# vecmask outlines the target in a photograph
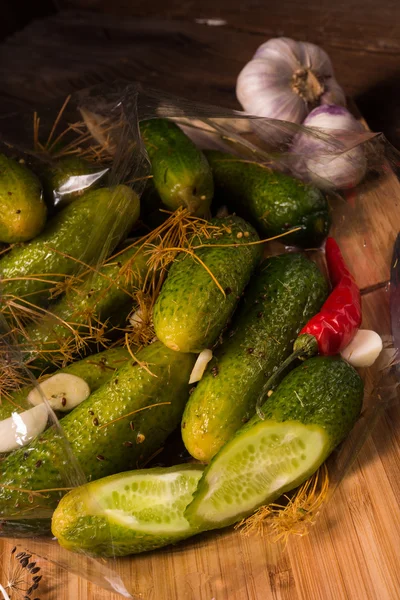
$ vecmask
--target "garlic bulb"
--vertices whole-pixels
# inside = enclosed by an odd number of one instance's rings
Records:
[[[310,112],[303,124],[307,129],[296,135],[291,150],[296,157],[294,161],[294,171],[297,176],[309,179],[321,188],[330,189],[347,189],[356,186],[363,178],[367,169],[367,162],[363,145],[364,138],[361,134],[365,131],[361,123],[356,120],[345,107],[334,105],[323,105]]]
[[[302,122],[310,111],[319,104],[331,103],[345,105],[345,97],[343,91],[335,79],[331,62],[325,51],[313,44],[305,42],[297,42],[291,39],[282,37],[270,39],[259,47],[253,58],[243,69],[239,75],[237,82],[236,93],[238,99],[245,111],[254,115],[293,122],[298,124]]]

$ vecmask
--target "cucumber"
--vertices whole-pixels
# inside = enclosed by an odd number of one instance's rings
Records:
[[[85,380],[92,393],[109,380],[117,369],[121,368],[130,358],[129,350],[123,347],[116,347],[87,357],[71,364],[57,371],[57,373],[65,373],[74,375]],[[29,393],[33,388],[32,384],[14,392],[8,397],[2,397],[0,407],[0,421],[9,417],[14,413],[18,413],[32,407],[26,400]]]
[[[213,344],[216,340],[232,314],[243,291],[254,269],[261,258],[262,250],[260,244],[248,245],[248,243],[258,241],[258,236],[253,228],[239,217],[234,216],[223,219],[212,219],[211,224],[218,226],[218,230],[208,238],[196,239],[192,245],[203,244],[207,246],[194,251],[196,255],[212,273],[222,287],[224,293],[219,289],[207,270],[192,256],[181,252],[172,265],[154,307],[153,320],[157,337],[170,348],[184,352],[199,352]]]
[[[189,399],[182,421],[182,437],[188,451],[197,459],[208,462],[216,453],[254,413],[256,403],[262,388],[274,371],[292,351],[293,342],[302,327],[320,309],[327,295],[327,285],[316,265],[300,254],[290,253],[267,259],[250,282],[241,306],[236,314],[223,342],[216,350],[214,356],[201,380]]]
[[[132,294],[143,282],[147,272],[146,257],[136,245],[124,251],[95,272],[89,272],[82,284],[68,290],[58,301],[51,305],[51,314],[45,316],[38,322],[27,325],[21,344],[29,349],[24,361],[34,367],[55,369],[53,365],[62,364],[70,353],[87,353],[89,342],[93,346],[96,336],[95,328],[102,328],[102,323],[106,323],[102,335],[110,334],[113,328],[123,327],[133,306]],[[81,340],[77,339],[77,334],[81,336]]]
[[[317,187],[303,182],[283,173],[273,171],[268,167],[217,151],[205,151],[213,172],[217,199],[231,207],[240,215],[249,220],[256,227],[260,234],[270,237],[284,233],[296,227],[302,227],[299,231],[286,235],[280,239],[283,243],[307,248],[320,246],[328,233],[330,224],[329,207],[325,196]]]
[[[49,206],[54,206],[61,207],[79,198],[88,188],[93,189],[99,186],[101,180],[108,171],[108,169],[94,165],[78,156],[74,155],[66,155],[54,160],[50,163],[41,167],[39,175],[42,182],[45,198]]]
[[[67,206],[50,220],[42,234],[32,241],[14,248],[0,260],[0,272],[3,279],[3,292],[4,296],[26,297],[32,304],[42,304],[49,300],[49,291],[54,285],[54,279],[59,281],[58,275],[73,275],[84,269],[81,263],[93,264],[110,253],[127,234],[139,215],[140,210],[138,197],[129,187],[121,185],[114,188],[104,188],[87,192],[74,202]]]
[[[166,119],[152,119],[140,122],[140,132],[151,163],[154,184],[163,202],[169,209],[174,210],[180,207],[186,208],[195,215],[207,217],[213,194],[213,179],[210,167],[204,155],[176,124]]]
[[[186,517],[193,527],[205,530],[227,526],[249,515],[260,506],[271,503],[284,493],[297,487],[316,471],[338,444],[349,434],[361,411],[363,396],[363,383],[356,371],[347,363],[339,358],[315,357],[306,361],[288,375],[262,407],[265,417],[265,421],[255,416],[237,432],[234,438],[224,446],[206,469],[191,503],[185,512]]]
[[[57,428],[51,427],[28,447],[17,450],[3,459],[0,477],[0,518],[18,516],[24,508],[30,508],[29,494],[18,490],[32,490],[64,488],[73,475],[71,457],[73,456],[89,481],[135,467],[155,452],[179,423],[189,392],[188,380],[195,361],[195,355],[178,353],[167,348],[158,341],[137,353],[136,358],[141,364],[131,361],[113,374],[112,378],[62,419],[61,424],[71,452],[66,447]],[[35,514],[37,518],[47,517],[62,496],[64,491],[52,491],[43,496],[35,496]],[[163,402],[167,404],[146,409],[110,424],[114,420],[152,404]]]
[[[11,243],[24,242],[30,240],[38,235],[46,224],[47,208],[42,196],[42,187],[38,178],[23,164],[0,153],[0,242]]]
[[[190,502],[204,469],[201,465],[186,464],[165,468],[155,468],[127,472],[107,477],[74,489],[63,498],[53,514],[52,523],[52,532],[61,546],[73,551],[103,557],[123,556],[159,548],[189,537],[193,532],[183,514],[186,507]]]

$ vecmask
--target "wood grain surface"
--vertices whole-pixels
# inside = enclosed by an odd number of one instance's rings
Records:
[[[16,104],[27,107],[37,102],[39,89],[41,103],[88,84],[120,76],[131,77],[190,98],[235,107],[234,84],[238,70],[265,37],[282,33],[316,41],[318,36],[335,52],[334,64],[346,82],[346,92],[360,94],[396,72],[400,47],[400,35],[395,17],[400,15],[399,3],[386,3],[384,8],[367,3],[371,8],[370,17],[361,11],[361,2],[334,3],[314,2],[296,12],[294,0],[274,4],[270,12],[262,2],[249,2],[241,20],[240,2],[234,0],[223,13],[211,1],[202,3],[202,12],[195,12],[193,3],[174,3],[159,16],[181,19],[173,21],[132,20],[101,14],[70,13],[51,17],[51,25],[38,22],[0,46],[0,73],[10,112]],[[290,540],[285,551],[258,536],[245,537],[234,531],[213,533],[166,550],[119,561],[112,565],[135,597],[145,600],[370,600],[398,600],[400,594],[400,409],[397,397],[384,388],[373,391],[369,373],[364,413],[355,431],[330,463],[333,481],[347,473],[307,537]],[[344,201],[337,201],[334,232],[363,290],[364,325],[386,336],[390,335],[388,278],[393,242],[400,228],[400,184],[389,170],[375,184]],[[40,600],[115,600],[122,597],[75,575],[87,569],[93,574],[93,566],[85,558],[71,557],[74,573],[69,573],[60,566],[65,559],[56,546],[17,540],[18,547],[34,549],[44,577],[40,587]],[[223,16],[230,25],[217,28],[195,23],[194,18]],[[14,541],[0,539],[4,568]],[[351,84],[348,69],[357,56],[360,71]],[[128,9],[128,2],[115,1],[112,8],[115,14]],[[111,12],[110,3],[93,2],[91,8]],[[137,2],[135,11],[152,13],[153,7]],[[376,35],[377,23],[387,44],[383,50]],[[314,19],[316,33],[312,39],[309,19]],[[359,451],[354,463],[351,459],[352,451]],[[99,568],[107,578],[106,564]],[[372,55],[372,68],[365,57]],[[382,54],[386,57],[380,64],[377,58]],[[45,554],[56,562],[44,560]],[[177,55],[181,66],[176,68]]]

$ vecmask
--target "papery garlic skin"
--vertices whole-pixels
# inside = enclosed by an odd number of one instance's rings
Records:
[[[343,91],[335,79],[331,62],[326,52],[317,46],[306,42],[297,42],[288,38],[283,37],[270,39],[259,47],[251,61],[243,68],[238,77],[236,89],[237,98],[246,112],[258,116],[288,121],[295,123],[301,123],[312,109],[321,103],[345,104],[345,97]]]
[[[327,105],[320,106],[312,110],[302,124],[307,127],[314,127],[319,128],[322,130],[341,130],[347,132],[361,132],[365,131],[363,125],[351,114],[349,110],[342,106],[334,104],[325,104]]]
[[[309,159],[307,162],[307,168],[310,179],[317,186],[322,189],[328,190],[333,188],[338,189],[350,189],[358,185],[365,175],[367,167],[367,162],[364,151],[362,147],[356,147],[336,157],[324,156],[317,159]]]
[[[334,105],[322,105],[311,111],[302,124],[307,128],[297,134],[293,142],[291,150],[294,157],[293,162],[293,171],[299,177],[309,179],[319,187],[325,189],[348,189],[356,186],[364,178],[367,168],[367,161],[363,144],[353,144],[351,134],[361,134],[364,130],[363,126],[345,107]],[[347,145],[350,150],[345,150]]]

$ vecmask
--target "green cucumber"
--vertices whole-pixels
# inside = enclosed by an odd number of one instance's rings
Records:
[[[59,430],[53,426],[32,442],[30,446],[15,451],[2,460],[0,478],[0,518],[10,518],[20,515],[22,510],[31,506],[29,494],[20,490],[34,490],[64,488],[71,479],[72,454],[89,481],[135,467],[148,458],[158,449],[180,421],[189,392],[189,377],[195,362],[195,355],[173,352],[158,341],[136,353],[137,362],[132,360],[115,373],[112,378],[61,420],[61,427],[69,444],[70,452],[62,441]],[[47,517],[62,496],[64,491],[52,491],[43,496],[35,496],[35,514],[37,518]],[[168,403],[157,406],[147,407],[160,403]],[[125,415],[140,410],[136,414]]]
[[[125,556],[162,547],[189,537],[193,532],[183,514],[186,507],[190,502],[204,469],[201,465],[186,464],[165,468],[155,468],[127,472],[107,477],[74,489],[63,498],[53,514],[52,523],[52,532],[61,546],[73,551],[103,557]]]
[[[42,187],[38,178],[23,164],[0,153],[0,242],[10,243],[25,242],[39,235],[46,223],[47,209],[42,196]]]
[[[54,280],[59,281],[59,275],[74,275],[83,270],[82,262],[91,265],[108,256],[117,245],[127,234],[139,215],[140,210],[138,197],[129,187],[121,185],[114,188],[104,188],[87,192],[74,202],[55,215],[47,224],[42,234],[32,241],[14,248],[0,260],[0,272],[3,279],[3,292],[5,296],[25,297],[30,302],[36,304],[46,303],[49,298],[49,291],[54,285]]]
[[[85,380],[92,393],[105,383],[110,380],[115,371],[123,366],[130,358],[129,350],[123,347],[116,347],[87,357],[81,360],[75,362],[55,372],[58,373],[65,373],[74,375]],[[18,413],[32,407],[26,400],[29,393],[33,388],[33,384],[16,391],[9,396],[1,398],[0,411],[0,420],[6,419],[14,413]]]
[[[181,207],[187,208],[190,212],[198,216],[207,216],[213,195],[213,180],[211,170],[205,156],[176,124],[166,119],[153,119],[140,122],[140,130],[151,164],[154,184],[164,204],[171,210],[175,210]]]
[[[114,328],[123,327],[134,303],[132,294],[143,282],[147,272],[146,255],[136,246],[126,250],[94,272],[90,271],[81,284],[68,290],[58,301],[51,305],[51,313],[43,317],[39,322],[28,325],[25,329],[24,336],[21,342],[23,347],[27,347],[28,354],[25,358],[25,362],[36,367],[52,369],[57,364],[62,365],[68,355],[72,353],[87,352],[88,344],[93,345],[96,341],[96,328],[101,330],[102,337],[109,335]]]
[[[325,195],[312,184],[306,184],[286,174],[272,170],[266,166],[214,150],[205,152],[213,172],[216,192],[216,198],[231,207],[240,215],[249,220],[256,227],[260,234],[270,237],[282,234],[293,228],[300,227],[299,231],[286,235],[280,239],[283,243],[308,248],[319,247],[328,234],[330,223],[329,207]]]
[[[239,217],[234,216],[223,219],[213,219],[210,224],[219,227],[210,238],[199,238],[193,245],[202,244],[206,246],[194,251],[195,255],[203,264],[190,254],[180,253],[172,265],[154,307],[153,319],[157,337],[170,348],[184,352],[198,352],[212,345],[216,340],[232,314],[243,291],[252,273],[261,257],[262,250],[260,244],[249,244],[260,239],[253,228]],[[218,287],[205,267],[209,269],[224,291]]]
[[[104,175],[108,172],[108,168],[102,168],[87,161],[76,155],[66,155],[52,161],[41,168],[39,175],[42,182],[46,201],[49,206],[53,206],[61,207],[77,199],[86,191],[90,188],[91,190],[98,186]]]
[[[208,462],[216,453],[253,414],[260,391],[274,371],[292,352],[293,342],[301,328],[321,307],[327,295],[327,285],[316,265],[300,254],[289,253],[267,259],[250,282],[241,306],[235,316],[222,344],[218,347],[203,377],[190,397],[182,421],[182,437],[188,451],[197,459]]]
[[[265,417],[263,421],[256,415],[236,433],[235,437],[223,447],[206,469],[191,503],[185,512],[186,517],[192,526],[204,530],[227,526],[249,515],[260,506],[271,503],[284,493],[293,489],[310,477],[326,459],[332,451],[349,433],[360,414],[363,397],[363,383],[356,371],[347,362],[335,357],[315,357],[306,361],[288,375],[262,407]]]

